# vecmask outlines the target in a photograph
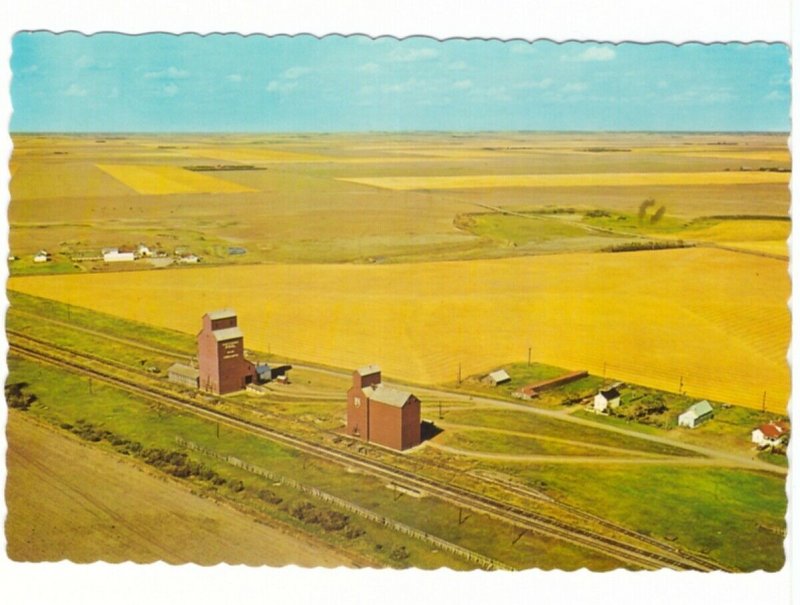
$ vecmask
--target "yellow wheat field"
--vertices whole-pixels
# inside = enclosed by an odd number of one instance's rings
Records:
[[[245,147],[239,148],[211,147],[207,148],[193,148],[180,151],[191,156],[238,162],[310,162],[329,161],[327,157],[315,154],[294,152],[283,150],[259,148],[249,148]]]
[[[393,190],[450,189],[516,187],[546,188],[557,187],[614,187],[696,185],[718,185],[784,183],[788,185],[789,175],[785,173],[746,171],[748,172],[729,171],[731,172],[696,172],[612,173],[550,174],[484,175],[443,176],[344,178],[340,180]]]
[[[633,152],[642,153],[673,154],[688,157],[702,157],[759,161],[790,162],[790,155],[788,149],[742,149],[734,146],[731,151],[722,146],[706,145],[706,146],[674,147],[650,147],[634,148]]]
[[[787,221],[761,220],[734,220],[724,221],[703,229],[681,232],[677,237],[687,240],[694,240],[714,242],[739,249],[776,255],[787,256],[789,252],[787,240],[791,230],[791,223]]]
[[[198,332],[202,313],[228,305],[238,311],[247,347],[345,368],[378,362],[389,377],[424,383],[453,381],[461,364],[464,375],[490,370],[507,362],[525,360],[530,345],[535,360],[572,369],[581,369],[647,385],[676,391],[681,380],[689,395],[760,408],[764,391],[768,408],[783,412],[789,396],[789,371],[785,360],[791,324],[786,304],[790,289],[785,261],[719,250],[698,248],[655,252],[558,256],[399,265],[270,265],[108,274],[10,278],[8,288],[190,333]]]
[[[95,164],[98,168],[137,192],[144,195],[157,195],[191,193],[235,193],[255,191],[245,186],[201,173],[189,171],[177,166],[145,165],[113,164]]]

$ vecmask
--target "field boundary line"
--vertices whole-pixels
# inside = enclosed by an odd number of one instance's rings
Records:
[[[390,528],[395,531],[428,543],[447,552],[461,557],[472,563],[476,563],[486,570],[496,570],[515,571],[515,569],[497,560],[483,555],[423,531],[391,519],[341,498],[314,487],[306,485],[263,468],[233,456],[221,454],[215,451],[178,436],[174,439],[179,445],[187,449],[198,452],[274,482],[285,485],[302,493],[344,509],[363,518]]]

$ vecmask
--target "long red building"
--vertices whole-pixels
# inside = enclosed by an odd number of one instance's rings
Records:
[[[369,442],[375,443],[398,450],[404,450],[418,445],[421,441],[421,413],[420,400],[410,393],[385,386],[381,383],[381,371],[378,366],[370,365],[353,371],[353,385],[347,392],[348,403],[347,412],[347,434]]]
[[[203,326],[197,337],[198,348],[199,382],[200,389],[219,394],[224,394],[242,390],[249,384],[255,381],[256,371],[254,364],[245,359],[244,354],[243,334],[237,324],[237,317],[235,311],[228,309],[206,313],[203,317]]]

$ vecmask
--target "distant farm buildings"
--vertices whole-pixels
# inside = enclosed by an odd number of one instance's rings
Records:
[[[374,443],[397,450],[404,450],[418,445],[421,440],[421,407],[420,400],[408,392],[384,386],[381,381],[381,369],[375,365],[369,365],[353,371],[353,384],[347,393],[347,434],[371,443]]]
[[[133,262],[136,258],[135,252],[119,248],[104,248],[102,251],[103,257],[103,261],[108,263],[113,262]]]
[[[703,400],[694,404],[678,417],[678,426],[684,426],[692,429],[713,418],[713,408],[707,400]]]
[[[611,410],[618,408],[621,401],[621,396],[619,391],[614,387],[608,389],[600,390],[598,394],[594,397],[593,404],[593,409],[595,413],[607,413]]]
[[[496,386],[507,383],[511,381],[511,377],[504,369],[500,369],[490,373],[482,380],[492,386]]]
[[[770,447],[777,447],[786,443],[789,433],[789,428],[784,422],[770,422],[760,426],[752,431],[751,436],[752,442],[761,448]]]
[[[247,385],[255,381],[256,377],[255,365],[244,358],[243,334],[237,324],[237,316],[233,310],[226,309],[207,313],[203,317],[203,326],[197,337],[199,370],[199,384],[201,389],[218,394],[225,394],[245,389]]]
[[[34,263],[43,263],[51,261],[51,254],[45,250],[40,250],[34,255],[33,259]]]

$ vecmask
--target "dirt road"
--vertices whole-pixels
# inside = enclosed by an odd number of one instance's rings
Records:
[[[229,507],[191,494],[187,488],[171,480],[162,479],[126,460],[95,448],[24,417],[21,413],[10,413],[7,431],[8,438],[6,500],[8,511],[5,527],[8,557],[20,561],[54,561],[68,559],[76,562],[119,561],[215,564],[221,562],[252,565],[353,566],[354,560],[308,537],[292,535],[278,528],[255,522],[253,518]]]

